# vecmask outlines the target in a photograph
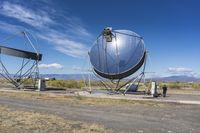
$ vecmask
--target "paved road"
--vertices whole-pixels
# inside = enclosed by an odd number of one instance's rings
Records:
[[[183,133],[200,133],[200,105],[182,105],[174,104],[161,106],[137,105],[111,105],[113,106],[107,105],[89,105],[73,104],[69,102],[57,102],[50,100],[50,101],[38,99],[26,99],[16,98],[5,96],[0,96],[0,105],[5,105],[9,106],[18,110],[32,110],[38,112],[42,112],[54,114],[61,116],[67,119],[99,123],[104,125],[108,128],[111,128],[117,131],[134,132],[142,132],[151,133],[160,132],[166,133],[170,132]]]

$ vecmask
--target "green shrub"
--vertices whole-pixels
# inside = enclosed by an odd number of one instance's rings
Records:
[[[176,82],[174,83],[161,83],[160,85],[161,89],[165,84],[168,88],[175,89],[180,89],[185,86],[184,85],[183,83]]]
[[[192,86],[193,89],[200,89],[200,84],[196,83],[193,83]]]
[[[180,82],[177,82],[173,83],[161,83],[160,85],[162,88],[164,84],[167,85],[168,88],[176,89],[187,88],[200,89],[200,84],[198,83],[194,83]]]
[[[52,80],[47,82],[48,86],[52,87],[67,88],[79,88],[84,87],[84,82],[83,81],[69,80]]]

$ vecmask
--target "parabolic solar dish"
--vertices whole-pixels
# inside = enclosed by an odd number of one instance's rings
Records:
[[[105,29],[102,33],[97,39],[94,44],[89,53],[91,63],[95,72],[102,77],[113,80],[116,79],[121,79],[126,77],[136,72],[143,64],[145,60],[146,52],[144,45],[144,42],[141,36],[140,36],[134,32],[129,30],[119,30]]]

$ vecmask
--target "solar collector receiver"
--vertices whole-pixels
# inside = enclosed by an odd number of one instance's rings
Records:
[[[115,84],[115,90],[118,91],[123,87],[132,82],[133,83],[137,81],[135,80],[138,80],[138,84],[144,76],[144,74],[146,63],[146,59],[147,53],[145,48],[143,39],[141,36],[134,32],[129,30],[112,30],[112,28],[108,27],[103,30],[103,31],[97,38],[94,44],[90,50],[89,53],[90,60],[93,70],[94,74],[101,79],[101,83],[107,88],[113,90],[112,87],[114,85],[109,85],[109,81],[109,79],[111,84]],[[121,80],[137,72],[143,65],[143,67],[142,72],[138,75],[134,77],[129,78],[128,80],[123,80],[126,82],[121,82],[121,84],[119,84]],[[123,92],[126,93],[127,90]]]

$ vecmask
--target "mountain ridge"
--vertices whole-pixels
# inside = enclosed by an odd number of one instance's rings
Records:
[[[181,75],[179,76],[175,76],[161,77],[147,78],[148,81],[148,79],[159,81],[174,82],[200,82],[200,78],[189,76]],[[40,77],[45,78],[54,78],[60,80],[82,80],[87,77],[88,77],[89,74],[40,74]],[[97,78],[92,74],[90,74],[91,78],[92,79],[96,80],[99,78]]]

